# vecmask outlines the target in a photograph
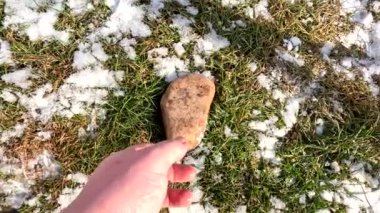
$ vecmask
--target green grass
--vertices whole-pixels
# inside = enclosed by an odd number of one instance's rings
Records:
[[[256,78],[260,73],[270,73],[271,67],[280,66],[302,86],[314,78],[320,69],[333,70],[321,58],[319,51],[325,41],[331,40],[348,29],[336,27],[338,2],[315,1],[313,8],[308,8],[303,2],[288,6],[285,0],[270,1],[270,11],[276,21],[271,23],[251,20],[245,17],[242,8],[232,9],[224,8],[216,1],[195,0],[191,2],[199,8],[200,12],[195,18],[194,28],[198,34],[202,35],[208,32],[207,22],[211,22],[218,33],[229,39],[231,46],[211,56],[205,68],[216,77],[216,95],[211,109],[207,133],[203,141],[210,146],[211,154],[206,160],[206,167],[200,174],[200,183],[210,203],[218,207],[221,212],[234,212],[237,205],[248,205],[248,212],[268,212],[271,208],[270,197],[275,196],[286,202],[288,212],[312,212],[322,208],[333,208],[339,212],[344,212],[344,207],[326,202],[318,194],[329,186],[322,186],[321,182],[327,183],[333,179],[342,180],[348,178],[347,167],[339,174],[328,173],[324,163],[335,161],[339,162],[352,156],[356,159],[373,162],[378,160],[380,131],[379,99],[372,97],[366,85],[359,81],[347,81],[342,77],[330,72],[323,78],[318,81],[325,89],[316,94],[317,102],[307,101],[301,105],[306,112],[306,116],[299,116],[298,122],[282,141],[282,146],[278,148],[277,154],[282,158],[281,171],[278,177],[274,174],[276,168],[269,163],[256,158],[255,153],[258,149],[258,141],[255,133],[248,128],[248,124],[252,119],[251,113],[254,108],[261,111],[260,120],[281,113],[282,105],[277,101],[271,100],[271,95],[258,85]],[[112,57],[104,64],[109,70],[125,70],[125,77],[121,84],[121,89],[126,93],[125,97],[115,97],[111,95],[107,105],[107,120],[101,121],[96,137],[83,140],[77,138],[78,128],[87,126],[88,118],[79,116],[69,120],[57,117],[48,125],[56,132],[52,141],[53,150],[57,160],[62,163],[64,176],[70,173],[79,171],[90,174],[102,159],[111,153],[138,143],[157,142],[165,138],[160,116],[159,101],[167,85],[163,80],[158,78],[153,70],[153,64],[147,60],[147,50],[161,46],[169,47],[180,39],[175,30],[170,27],[170,17],[173,13],[188,16],[185,10],[175,3],[167,3],[159,21],[147,23],[152,30],[152,36],[138,41],[136,60],[131,61],[119,46],[104,42],[104,50]],[[104,5],[97,5],[95,10],[81,17],[72,16],[66,7],[55,27],[61,29],[72,28],[73,32],[70,44],[65,46],[56,42],[30,42],[26,37],[8,29],[0,31],[0,35],[11,42],[15,60],[19,66],[32,66],[42,72],[42,79],[33,83],[37,86],[49,81],[54,83],[56,89],[62,84],[63,80],[73,72],[71,65],[76,47],[89,31],[88,24],[93,23],[97,26],[101,25],[109,11]],[[304,42],[300,51],[307,63],[305,67],[297,68],[280,62],[274,58],[274,49],[283,44],[283,39],[298,35]],[[46,181],[35,187],[35,192],[49,192],[56,199],[62,189],[70,183],[61,178],[54,181]],[[18,107],[0,102],[4,111],[8,117],[1,120],[0,128],[10,127],[20,114]],[[315,134],[315,121],[318,117],[326,121],[326,131],[321,137]],[[230,25],[230,21],[241,19],[247,23],[247,27],[228,31],[222,29]],[[317,195],[304,206],[299,204],[299,196],[310,191],[315,191]],[[225,124],[239,135],[239,139],[230,139],[225,137],[223,132]],[[331,97],[342,102],[344,111],[341,113],[334,111]],[[357,56],[363,53],[358,50],[346,50],[338,48],[341,55],[351,54]],[[318,21],[306,26],[300,20],[310,15]],[[223,159],[222,164],[216,166],[212,156],[220,152]],[[43,204],[43,210],[53,210],[56,206],[56,201]],[[253,61],[257,62],[258,70],[253,73],[246,66]],[[9,67],[0,66],[0,73],[9,72]],[[268,100],[272,102],[272,106],[264,105]],[[30,208],[26,207],[20,211],[29,212]],[[190,56],[190,47],[184,57]],[[283,87],[292,87],[284,82]],[[373,164],[374,168],[378,170],[379,165]]]

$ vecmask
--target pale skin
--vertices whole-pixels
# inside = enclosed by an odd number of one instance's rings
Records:
[[[182,139],[163,141],[157,144],[142,144],[133,146],[121,151],[112,154],[102,161],[102,162],[90,177],[88,182],[76,200],[67,207],[63,212],[68,213],[80,212],[87,213],[132,213],[136,212],[143,213],[150,213],[159,212],[161,208],[170,207],[185,207],[190,205],[192,194],[190,190],[174,189],[168,187],[169,182],[174,183],[187,182],[191,181],[195,178],[197,170],[191,166],[178,164],[189,150],[187,143]]]

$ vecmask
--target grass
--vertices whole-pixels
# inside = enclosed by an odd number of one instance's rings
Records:
[[[335,161],[339,162],[352,156],[359,160],[374,162],[378,160],[380,131],[379,99],[372,96],[366,85],[360,81],[348,81],[333,72],[331,67],[322,60],[319,51],[325,41],[333,40],[350,28],[349,24],[343,28],[335,26],[337,21],[344,21],[339,15],[339,5],[337,1],[316,1],[311,9],[302,1],[291,6],[285,0],[271,1],[269,10],[274,18],[273,22],[251,20],[244,16],[243,8],[232,9],[223,7],[216,1],[193,0],[201,12],[195,18],[194,30],[201,35],[208,33],[207,23],[211,22],[218,34],[227,37],[231,43],[229,47],[211,56],[205,68],[216,77],[217,92],[211,109],[207,133],[203,141],[210,146],[211,154],[207,157],[205,168],[200,174],[200,184],[208,201],[219,208],[220,212],[233,212],[238,205],[248,205],[248,212],[268,212],[271,208],[270,197],[275,196],[287,203],[287,212],[311,212],[328,207],[338,212],[344,212],[344,207],[324,201],[318,194],[329,187],[328,182],[333,179],[342,180],[348,178],[347,167],[340,174],[328,173],[325,163]],[[165,138],[160,116],[159,101],[167,83],[157,77],[152,69],[153,65],[147,58],[147,51],[158,46],[170,47],[179,40],[178,34],[170,26],[170,15],[175,14],[189,16],[184,9],[175,3],[166,3],[161,19],[147,23],[152,30],[152,36],[138,41],[136,61],[130,60],[121,48],[116,45],[104,42],[104,50],[112,57],[104,64],[108,69],[126,71],[120,88],[126,93],[124,97],[110,96],[107,105],[107,120],[100,121],[95,138],[77,139],[78,129],[86,126],[90,118],[78,116],[68,120],[57,117],[43,128],[55,131],[53,138],[44,145],[33,140],[36,127],[31,126],[26,135],[12,145],[12,149],[30,153],[38,151],[43,147],[50,150],[62,165],[63,176],[56,180],[42,182],[34,188],[35,192],[47,192],[52,195],[53,202],[44,202],[42,209],[46,211],[56,208],[56,199],[63,188],[72,184],[64,179],[65,175],[78,171],[90,174],[102,159],[111,153],[138,143],[157,142]],[[267,74],[277,65],[301,86],[316,78],[321,69],[331,71],[317,82],[325,88],[316,94],[317,101],[306,100],[301,109],[306,112],[282,141],[277,153],[282,159],[280,175],[275,175],[277,167],[254,157],[258,147],[257,135],[248,128],[248,123],[253,119],[251,113],[254,108],[261,111],[260,120],[280,113],[284,105],[272,99],[270,94],[259,86],[256,78],[261,73]],[[14,59],[19,67],[30,66],[41,72],[42,78],[34,82],[35,86],[51,81],[57,89],[68,75],[74,72],[71,66],[74,52],[78,44],[90,30],[88,24],[101,25],[109,11],[105,5],[98,4],[95,10],[78,17],[72,15],[66,7],[55,27],[61,30],[69,28],[73,31],[70,45],[64,45],[54,42],[32,42],[24,35],[8,29],[0,30],[0,36],[11,42]],[[274,49],[282,45],[283,39],[298,35],[304,42],[300,51],[306,61],[306,66],[299,68],[274,60]],[[17,106],[0,102],[0,128],[5,129],[13,126],[23,109]],[[315,135],[315,121],[322,117],[326,123],[326,132],[321,136]],[[248,26],[230,31],[222,29],[230,26],[230,21],[239,19],[244,20]],[[308,201],[307,205],[299,205],[299,197],[310,191],[316,192],[316,196]],[[337,56],[351,54],[357,56],[363,53],[359,50],[349,50],[339,47]],[[225,138],[223,131],[226,125],[239,135],[238,139]],[[342,112],[334,111],[333,100],[339,100],[344,108]],[[258,70],[252,73],[246,66],[253,61],[258,64]],[[215,164],[213,156],[220,153],[223,160],[220,165]],[[314,18],[314,23],[304,25],[301,20],[310,16]],[[10,67],[0,66],[0,73],[10,72]],[[285,81],[280,86],[285,88],[293,86]],[[20,211],[29,212],[31,208],[23,207]],[[190,56],[191,47],[183,57]],[[372,164],[377,171],[379,165]],[[0,81],[0,88],[6,87]],[[0,17],[4,17],[1,9]],[[265,105],[269,101],[271,106]]]

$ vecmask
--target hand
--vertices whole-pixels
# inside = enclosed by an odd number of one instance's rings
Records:
[[[87,184],[77,198],[64,212],[69,213],[85,212],[110,213],[150,213],[159,212],[162,207],[185,207],[190,205],[192,193],[188,190],[172,189],[168,189],[168,182],[188,182],[195,178],[196,170],[193,166],[174,164],[183,158],[188,150],[188,146],[184,140],[179,139],[161,142],[157,144],[140,144],[112,154],[103,161],[90,177]]]

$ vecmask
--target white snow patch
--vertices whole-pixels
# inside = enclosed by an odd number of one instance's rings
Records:
[[[34,183],[34,181],[19,181],[11,179],[7,179],[9,180],[0,180],[0,193],[5,195],[5,202],[4,204],[17,209],[21,207],[24,202],[26,202],[26,201],[31,194],[32,192],[31,187]]]
[[[306,196],[307,195],[303,194],[299,197],[299,203],[303,205],[307,204],[306,203]]]
[[[229,46],[230,44],[230,42],[225,38],[217,34],[215,30],[212,28],[211,24],[209,24],[210,32],[203,37],[205,38],[201,38],[197,40],[196,51],[203,53],[207,56],[211,55],[211,54]]]
[[[0,95],[0,99],[1,98],[5,101],[11,103],[15,103],[18,99],[16,95],[9,89],[3,89]]]
[[[7,41],[0,39],[0,65],[3,64],[13,64],[12,58],[12,54],[10,49],[10,45],[8,41]]]
[[[314,212],[317,213],[330,213],[332,212],[328,209],[327,208],[323,209],[320,209]]]
[[[87,175],[80,172],[76,172],[78,173],[70,174],[68,175],[66,179],[69,180],[74,181],[72,182],[83,184],[87,183],[88,179],[88,176]]]
[[[194,65],[196,67],[203,67],[207,64],[206,63],[205,59],[200,56],[201,55],[195,54],[193,55]]]
[[[51,139],[52,131],[41,131],[37,133],[37,138],[42,141],[50,140]]]
[[[373,12],[378,13],[380,13],[380,1],[375,1],[373,2],[372,3],[372,8]]]
[[[255,72],[256,71],[258,67],[256,63],[255,62],[251,62],[253,63],[248,64],[248,69],[249,67],[250,71]]]
[[[247,211],[247,206],[245,205],[241,205],[237,207],[235,211],[235,213],[246,213]]]
[[[341,169],[337,161],[333,161],[330,165],[330,166],[334,172],[334,173],[338,173],[342,170]]]
[[[12,138],[20,138],[24,133],[24,131],[27,126],[27,120],[25,119],[23,123],[17,123],[13,128],[6,130],[1,133],[0,142],[1,143],[6,143]]]
[[[60,173],[61,168],[59,164],[54,158],[47,150],[43,150],[43,152],[35,158],[31,160],[28,161],[28,165],[27,166],[29,170],[34,170],[32,169],[38,168],[38,170],[41,170],[40,174],[32,174],[34,175],[38,175],[39,178],[44,179],[57,177]]]
[[[68,7],[72,10],[73,14],[78,15],[84,14],[85,13],[93,9],[94,9],[94,7],[90,2],[89,0],[68,0],[66,3]]]
[[[324,120],[320,118],[318,118],[315,123],[316,125],[315,131],[318,136],[319,134],[319,136],[323,134],[324,130]]]
[[[259,85],[269,91],[271,90],[273,84],[272,80],[268,78],[265,74],[260,74],[257,78]]]
[[[269,21],[273,21],[273,17],[271,15],[268,10],[268,7],[269,5],[267,0],[260,0],[259,2],[252,7],[247,7],[245,11],[245,12],[248,17],[252,19],[262,18],[265,20]]]
[[[76,87],[81,88],[96,88],[100,87],[111,88],[117,88],[118,86],[117,80],[119,77],[119,75],[123,76],[124,75],[122,71],[118,72],[117,72],[96,68],[94,69],[85,69],[72,74],[64,81],[68,84],[74,84]]]
[[[181,42],[177,42],[179,43],[174,43],[173,46],[175,51],[177,55],[177,56],[181,57],[186,51]]]
[[[56,213],[60,212],[65,208],[69,206],[76,198],[80,193],[87,182],[88,179],[86,175],[78,172],[79,173],[69,174],[65,179],[70,180],[76,183],[77,183],[81,184],[75,188],[71,188],[65,187],[62,191],[57,200],[59,207],[53,211]]]
[[[301,99],[299,98],[291,98],[287,100],[287,102],[285,108],[281,113],[283,117],[283,121],[284,121],[287,128],[288,129],[290,130],[297,121],[297,116],[299,112],[299,110]]]
[[[272,210],[271,208],[270,212],[279,212],[279,210],[284,210],[286,209],[286,205],[283,201],[278,198],[274,196],[271,196],[270,201],[272,205]]]
[[[283,60],[289,62],[298,66],[304,66],[305,62],[305,61],[296,54],[294,56],[287,51],[280,49],[276,49],[277,56]]]
[[[10,0],[6,0],[4,9],[5,15],[3,22],[4,27],[6,28],[10,27],[24,33],[28,36],[30,40],[34,41],[39,40],[47,40],[47,41],[55,39],[63,43],[68,43],[69,39],[69,33],[66,31],[58,31],[54,29],[54,25],[58,18],[59,13],[64,10],[63,0],[50,0],[28,1]],[[46,6],[46,12],[37,12],[41,6]]]
[[[91,67],[99,66],[100,61],[101,62],[105,62],[109,57],[105,52],[103,48],[101,43],[93,42],[95,43],[80,43],[78,47],[78,49],[74,54],[73,67],[79,70]]]
[[[240,5],[246,2],[246,0],[222,0],[222,2],[221,0],[222,6],[231,7],[229,8]]]
[[[217,152],[219,153],[214,153],[213,158],[215,164],[217,165],[221,165],[223,161],[222,154],[223,153]]]
[[[335,44],[331,42],[326,42],[322,48],[320,49],[322,50],[320,50],[324,60],[328,61],[331,59],[329,58],[332,51],[335,46]]]
[[[31,86],[32,82],[30,79],[34,77],[30,68],[25,68],[23,69],[17,70],[7,74],[5,74],[1,76],[1,80],[7,83],[16,85],[17,86],[21,88],[26,89],[30,86]]]
[[[269,161],[276,165],[280,164],[281,160],[280,158],[276,156],[275,151],[277,147],[278,139],[275,137],[270,137],[263,134],[258,134],[259,145],[258,145],[260,150],[258,151],[257,151],[256,155],[259,157]]]
[[[193,6],[188,6],[187,8],[186,6],[186,11],[190,14],[195,16],[195,14],[196,16],[199,12],[198,8],[197,8]]]
[[[136,52],[133,46],[135,46],[137,43],[135,38],[129,39],[125,38],[119,42],[119,44],[123,49],[126,54],[127,54],[129,59],[134,60],[135,60],[136,56]]]
[[[224,126],[224,133],[227,138],[236,139],[238,139],[238,134],[232,132],[232,131],[228,126]]]
[[[321,197],[327,201],[339,203],[345,205],[347,212],[360,212],[362,209],[366,212],[371,212],[375,210],[380,208],[380,190],[378,189],[379,183],[379,179],[378,175],[374,176],[367,172],[366,170],[371,170],[371,166],[364,162],[360,162],[352,164],[348,161],[346,161],[350,168],[351,175],[351,179],[339,181],[335,180],[330,182],[337,187],[338,187],[336,191],[328,191],[326,190],[321,193]]]

